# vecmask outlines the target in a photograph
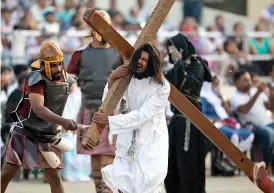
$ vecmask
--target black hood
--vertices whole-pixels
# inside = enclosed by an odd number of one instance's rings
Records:
[[[188,40],[189,39],[182,34],[183,33],[178,33],[178,34],[168,39],[166,43],[166,47],[173,45],[175,46],[177,50],[182,52],[183,59],[185,59],[192,55],[196,54],[196,52],[195,48],[192,43]],[[169,58],[171,59],[170,55]]]

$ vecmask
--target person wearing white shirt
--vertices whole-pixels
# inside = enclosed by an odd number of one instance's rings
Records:
[[[263,93],[266,88],[266,84],[262,83],[256,88],[250,86],[252,85],[251,81],[251,77],[249,73],[245,71],[240,71],[235,73],[234,77],[233,77],[235,85],[237,89],[235,93],[231,96],[230,101],[233,110],[237,113],[239,121],[244,124],[252,123],[256,127],[254,131],[255,135],[256,135],[260,138],[262,146],[264,160],[267,164],[271,164],[271,160],[274,159],[272,153],[274,146],[274,123],[272,119],[267,115],[267,110],[273,110],[273,99],[268,100],[265,94]]]
[[[59,23],[55,20],[55,14],[54,10],[49,10],[51,9],[47,10],[46,10],[44,14],[45,19],[46,20],[42,22],[38,25],[38,29],[43,30],[48,34],[52,34],[57,35],[60,31],[60,27]]]
[[[270,23],[271,21],[273,24],[274,20],[274,0],[273,3],[268,6],[263,10],[261,15],[262,19],[266,20]]]
[[[48,5],[48,1],[46,0],[38,0],[37,2],[32,5],[31,4],[30,10],[34,19],[35,19],[37,23],[39,23],[43,21],[43,17],[42,12],[46,9]]]
[[[98,124],[109,125],[110,134],[118,134],[116,145],[116,153],[114,163],[103,168],[102,171],[103,180],[111,189],[115,193],[121,192],[124,193],[161,193],[164,187],[164,181],[167,174],[168,162],[168,133],[165,114],[166,105],[168,104],[168,99],[170,92],[170,86],[161,71],[160,52],[151,44],[144,44],[137,49],[133,55],[130,64],[129,71],[133,76],[125,93],[127,104],[129,109],[129,113],[112,116],[107,116],[106,111],[100,110],[94,114],[93,120]],[[110,88],[114,80],[122,76],[127,76],[127,68],[119,67],[111,74],[108,83]]]

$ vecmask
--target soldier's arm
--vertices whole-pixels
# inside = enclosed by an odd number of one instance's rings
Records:
[[[33,112],[40,118],[48,122],[56,123],[57,124],[61,125],[65,128],[69,128],[68,127],[70,123],[70,120],[64,118],[54,113],[44,106],[44,96],[41,95],[36,93],[29,93],[29,99]]]
[[[82,52],[83,51],[78,51],[73,54],[69,63],[66,71],[68,72],[66,73],[77,75],[78,77],[79,73],[79,65],[80,59]]]

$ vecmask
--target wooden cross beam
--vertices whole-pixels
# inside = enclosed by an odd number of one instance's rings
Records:
[[[144,29],[141,33],[133,47],[94,10],[88,9],[85,13],[83,18],[87,24],[103,37],[104,40],[109,43],[112,47],[117,49],[125,56],[127,60],[123,66],[129,66],[129,61],[128,61],[138,46],[143,43],[148,42],[154,39],[159,28],[175,0],[160,0],[158,3]],[[186,97],[171,84],[171,92],[169,97],[169,101],[195,125],[202,133],[234,162],[247,176],[252,177],[253,175],[253,171],[254,163],[244,154],[206,118]],[[129,78],[122,77],[114,82],[101,106],[110,115],[112,114],[128,85],[130,81],[131,77]],[[91,149],[95,147],[99,139],[99,135],[96,124],[92,123],[82,141],[82,146],[88,149]]]
[[[156,6],[152,14],[138,38],[133,47],[108,24],[107,22],[103,21],[101,17],[94,10],[90,9],[87,10],[84,15],[84,21],[96,31],[100,34],[105,34],[101,37],[108,37],[113,36],[113,38],[108,38],[104,41],[106,41],[113,47],[117,49],[128,59],[131,57],[135,49],[139,47],[143,43],[152,41],[156,38],[156,34],[163,22],[175,1],[176,0],[160,0]],[[106,110],[106,111],[110,116],[116,107],[127,87],[132,77],[118,79],[114,82],[105,99],[101,107]],[[97,129],[97,125],[93,121],[89,128],[87,134],[83,138],[81,143],[83,147],[87,149],[91,149],[95,147],[98,142],[99,138],[99,133]],[[129,61],[127,60],[124,64],[124,66],[129,66]]]

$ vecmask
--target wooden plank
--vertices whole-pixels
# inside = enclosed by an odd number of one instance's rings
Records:
[[[231,143],[229,139],[220,132],[208,119],[203,116],[203,114],[192,105],[185,96],[172,85],[171,86],[171,91],[169,101],[179,110],[208,138],[222,151],[229,157],[230,157],[237,166],[249,176],[252,176],[253,164],[251,160],[246,157],[235,145]],[[92,18],[88,15],[83,19],[94,29],[113,47],[118,48],[116,49],[122,48],[120,51],[128,57],[132,55],[135,49],[124,39],[110,26],[101,18],[97,17],[95,19],[94,15],[98,15],[93,11],[88,10],[93,17]],[[102,105],[104,109],[106,109],[109,114],[111,114],[115,108],[123,94],[127,85],[129,84],[130,78],[122,78],[115,82]],[[122,83],[124,86],[119,87]],[[96,128],[96,124],[92,123],[94,124]],[[87,136],[91,134],[87,134],[86,138]]]
[[[251,176],[253,175],[253,167],[254,165],[252,161],[243,153],[224,135],[193,105],[184,95],[171,84],[171,90],[169,98],[169,101],[195,125],[210,141],[230,158],[246,175]]]
[[[103,38],[107,37],[106,41],[113,47],[117,49],[123,54],[126,59],[130,59],[131,56],[136,48],[142,44],[154,40],[159,29],[171,8],[175,0],[160,0],[157,4],[152,14],[138,38],[133,48],[120,34],[119,34],[98,14],[97,14],[95,10],[89,9],[85,12],[83,20],[99,34],[103,34]],[[115,81],[108,93],[101,107],[101,108],[105,109],[109,116],[114,110],[119,102],[129,83],[131,79],[131,76],[126,78],[121,78]],[[97,125],[92,122],[86,134],[82,139],[81,143],[84,148],[89,149],[93,149],[98,142],[99,138],[99,133],[97,129]],[[130,61],[126,61],[123,66],[128,66]],[[123,44],[120,43],[123,42]]]
[[[246,173],[251,181],[254,182],[253,177],[253,171],[254,165],[250,159],[249,159],[241,152],[207,119],[185,98],[183,94],[179,91],[171,84],[171,93],[169,99],[171,103],[187,117],[191,120],[196,127],[205,135],[221,150],[232,159],[235,164]],[[118,49],[129,59],[135,48],[129,46],[128,42],[122,38],[116,31],[106,24],[102,18],[97,16],[98,20],[96,20],[97,24],[93,26],[93,22],[89,23],[104,39],[114,47]],[[273,193],[273,181],[268,177],[270,176],[265,176],[263,180],[258,182],[258,186],[263,192],[268,193]],[[96,144],[92,139],[92,134],[94,138],[98,139],[98,132],[96,126],[93,122],[93,133],[89,128],[89,132],[86,136],[86,138],[91,140],[88,141],[89,145],[86,145],[87,148],[93,148]],[[109,112],[113,112],[114,108],[116,107],[117,101],[111,102],[115,98],[108,96],[109,98],[105,100],[103,105]],[[124,91],[118,89],[117,96],[120,95],[116,99],[121,97]],[[119,87],[118,80],[113,84]],[[127,66],[129,64],[127,62],[123,65]],[[261,168],[265,173],[267,173],[265,169]],[[99,30],[101,25],[101,34]],[[91,13],[92,9],[87,12]],[[105,105],[109,102],[109,106]],[[128,78],[128,83],[131,78]],[[158,19],[155,16],[154,19]],[[103,28],[102,25],[106,25]],[[121,83],[124,84],[129,84],[127,83]],[[108,30],[103,30],[108,28]],[[114,90],[113,92],[115,97]]]

